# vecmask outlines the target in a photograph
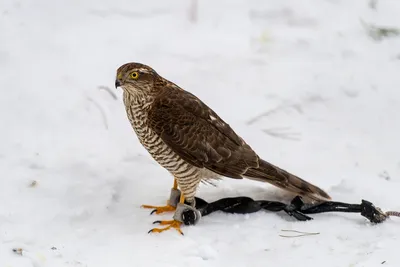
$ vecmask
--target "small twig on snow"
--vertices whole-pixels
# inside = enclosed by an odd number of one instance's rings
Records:
[[[95,105],[99,110],[102,117],[103,122],[106,129],[108,129],[108,127],[107,118],[105,113],[102,107],[96,102],[91,98],[89,97],[86,98]]]
[[[37,186],[37,182],[38,181],[34,180],[29,184],[29,187],[33,187],[32,188]]]
[[[283,229],[280,231],[285,232],[292,232],[301,234],[299,235],[278,235],[281,237],[290,238],[306,236],[314,235],[318,235],[321,233],[317,232],[313,233],[297,231],[298,230],[287,230]]]
[[[263,132],[273,137],[289,140],[298,141],[300,140],[299,135],[300,137],[300,133],[289,132],[285,132],[285,130],[289,130],[291,128],[287,127],[278,127],[276,128],[262,129]]]
[[[302,111],[301,107],[297,104],[292,104],[288,105],[280,105],[274,108],[260,114],[247,121],[246,124],[249,125],[253,124],[262,118],[273,114],[281,110],[291,108],[295,110],[300,113],[302,113]]]
[[[189,10],[189,21],[193,23],[196,23],[198,19],[198,0],[191,0]]]
[[[113,92],[112,91],[109,87],[101,85],[102,86],[98,86],[98,89],[107,91],[111,96],[114,100],[117,100],[117,95]]]
[[[399,37],[400,35],[400,30],[399,28],[391,27],[387,27],[377,26],[370,24],[365,23],[362,19],[361,23],[367,32],[367,33],[372,39],[376,41],[380,41],[385,38],[392,37]]]
[[[377,8],[377,4],[378,0],[370,0],[368,4],[371,9],[376,10]]]

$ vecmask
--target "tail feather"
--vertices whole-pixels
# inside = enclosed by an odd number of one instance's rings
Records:
[[[331,197],[324,191],[318,187],[280,168],[261,159],[260,158],[260,163],[258,168],[254,168],[248,169],[246,173],[242,174],[247,178],[270,183],[280,188],[302,196],[308,197],[314,200],[320,201],[322,200],[324,201],[331,200]]]

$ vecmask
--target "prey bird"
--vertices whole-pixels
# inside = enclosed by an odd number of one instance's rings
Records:
[[[117,68],[115,87],[123,88],[123,100],[128,118],[140,142],[153,158],[174,177],[173,190],[180,190],[179,205],[195,207],[195,196],[198,185],[201,181],[205,182],[226,177],[237,179],[246,178],[268,183],[293,193],[313,199],[323,201],[330,200],[330,196],[320,188],[264,160],[222,119],[209,107],[194,95],[159,75],[155,70],[148,66],[140,63],[127,63]],[[150,232],[160,232],[170,229],[175,229],[182,233],[180,229],[182,222],[178,220],[158,221],[166,228],[154,228]],[[166,206],[155,206],[143,205],[144,208],[152,208],[156,214],[171,211],[177,212],[176,207],[168,202]]]

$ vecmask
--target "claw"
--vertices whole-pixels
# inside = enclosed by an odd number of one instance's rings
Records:
[[[166,212],[171,212],[176,210],[176,207],[172,206],[167,204],[166,206],[159,206],[143,205],[140,207],[148,209],[153,209],[150,214],[151,215],[155,213],[156,214],[160,214]]]
[[[174,229],[178,231],[181,235],[184,235],[180,228],[180,227],[182,223],[178,221],[172,220],[168,220],[170,221],[157,221],[153,222],[153,224],[168,225],[167,227],[163,228],[154,228],[148,231],[148,233],[160,233],[173,228]]]

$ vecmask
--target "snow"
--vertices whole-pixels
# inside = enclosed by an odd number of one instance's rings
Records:
[[[116,68],[127,62],[134,61],[150,65],[160,74],[198,96],[235,129],[263,158],[288,170],[325,189],[335,200],[356,203],[365,198],[384,210],[400,210],[398,195],[400,187],[400,74],[400,38],[390,37],[373,41],[362,23],[388,27],[400,27],[400,1],[297,0],[277,1],[254,0],[196,1],[73,0],[69,1],[31,0],[20,1],[3,0],[0,4],[0,124],[0,267],[117,266],[310,266],[340,267],[400,266],[398,250],[400,220],[394,218],[379,225],[372,225],[358,214],[316,214],[312,222],[297,222],[283,214],[261,212],[248,215],[213,214],[203,218],[198,225],[184,228],[185,237],[171,231],[160,234],[146,234],[155,219],[171,219],[171,214],[149,216],[149,210],[141,209],[140,204],[160,205],[166,202],[173,178],[154,162],[139,143],[126,117],[120,91],[113,88]],[[201,185],[198,195],[210,201],[224,197],[245,195],[258,199],[289,201],[291,196],[270,185],[252,181],[223,179],[216,187]],[[280,238],[282,228],[321,234],[296,238]],[[13,248],[22,248],[22,255],[12,252]]]

